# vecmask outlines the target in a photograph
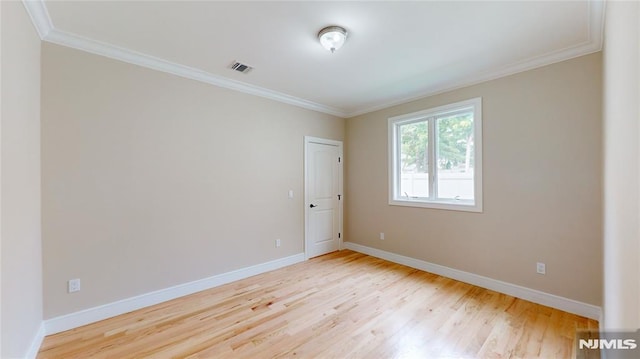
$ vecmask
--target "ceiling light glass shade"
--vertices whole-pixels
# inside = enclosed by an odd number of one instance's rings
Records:
[[[330,26],[322,29],[318,34],[318,38],[322,46],[333,53],[334,52],[342,47],[345,41],[347,36],[347,32],[344,28],[337,26]]]

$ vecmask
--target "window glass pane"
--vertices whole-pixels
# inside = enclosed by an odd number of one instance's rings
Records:
[[[429,197],[428,154],[428,121],[422,121],[399,126],[399,142],[400,166],[399,170],[400,183],[398,197],[401,198]]]
[[[436,142],[437,174],[437,198],[443,199],[474,200],[474,140],[473,111],[437,118],[436,129],[437,138]]]

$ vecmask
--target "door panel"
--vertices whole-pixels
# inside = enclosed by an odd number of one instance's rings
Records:
[[[319,210],[317,211],[312,211],[312,216],[313,218],[311,222],[315,225],[315,242],[319,243],[333,240],[334,234],[334,210]]]
[[[314,144],[312,149],[314,157],[313,161],[314,165],[313,177],[314,181],[314,195],[316,200],[328,200],[332,199],[333,193],[335,190],[333,182],[334,178],[333,173],[334,161],[338,161],[334,153],[333,148],[324,148],[318,146],[327,146],[325,145]]]
[[[334,144],[307,142],[306,147],[306,153],[305,158],[307,171],[305,176],[306,196],[306,213],[307,223],[306,230],[305,251],[308,258],[317,256],[338,250],[340,248],[341,204],[337,196],[341,194],[341,147]]]

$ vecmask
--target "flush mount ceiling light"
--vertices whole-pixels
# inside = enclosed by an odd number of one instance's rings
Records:
[[[342,47],[346,39],[347,35],[347,31],[343,27],[337,26],[329,26],[322,29],[318,34],[318,38],[322,46],[333,53],[334,52]]]

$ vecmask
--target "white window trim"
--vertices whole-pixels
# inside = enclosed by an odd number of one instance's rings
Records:
[[[408,114],[388,118],[388,161],[389,183],[389,204],[393,205],[463,211],[474,212],[483,212],[482,159],[482,97],[476,98]],[[399,174],[398,147],[396,143],[398,126],[455,111],[464,107],[473,107],[474,111],[474,203],[463,203],[454,200],[412,199],[400,199],[395,197],[396,187],[399,182],[398,176]],[[429,146],[434,146],[430,152],[430,163],[434,163],[435,151],[435,142],[430,137]],[[433,174],[429,172],[430,180],[433,181]],[[428,126],[434,126],[431,120]],[[429,133],[434,133],[432,128]]]

